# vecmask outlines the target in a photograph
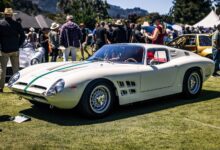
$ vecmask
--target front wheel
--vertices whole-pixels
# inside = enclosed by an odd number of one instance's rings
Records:
[[[105,116],[110,112],[113,107],[113,106],[115,99],[114,89],[109,83],[100,81],[91,84],[87,87],[81,99],[79,106],[80,110],[85,116],[95,118],[100,118]]]
[[[183,86],[183,95],[188,98],[194,98],[198,96],[201,92],[203,82],[202,80],[202,76],[199,70],[197,69],[193,70],[191,70],[187,71],[184,77]]]

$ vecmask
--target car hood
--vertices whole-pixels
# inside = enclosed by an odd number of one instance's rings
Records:
[[[107,62],[99,62],[83,61],[85,62],[81,62],[61,63],[57,63],[52,65],[51,66],[49,62],[47,67],[43,69],[36,69],[27,74],[23,74],[19,82],[24,82],[28,84],[33,84],[33,83],[37,85],[50,85],[54,83],[58,80],[60,79],[64,79],[67,83],[73,81],[77,82],[94,78],[99,77],[107,76],[111,74],[111,75],[124,74],[131,73],[136,71],[135,66],[139,66],[138,65],[130,64],[122,64]]]

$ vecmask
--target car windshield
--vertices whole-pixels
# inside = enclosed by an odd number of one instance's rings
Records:
[[[93,56],[88,59],[90,61],[109,61],[121,63],[128,63],[143,64],[143,58],[144,48],[140,46],[132,45],[106,45],[104,46],[96,52]]]
[[[199,45],[202,46],[212,46],[211,37],[203,35],[200,35],[199,38]]]

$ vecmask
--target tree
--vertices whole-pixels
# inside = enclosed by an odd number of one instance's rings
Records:
[[[5,11],[3,10],[7,7],[10,7],[16,10],[19,10],[29,14],[36,14],[41,11],[38,8],[38,6],[33,4],[32,1],[22,0],[1,0],[0,3],[0,12]]]
[[[0,12],[3,12],[6,7],[11,7],[12,5],[12,1],[10,0],[1,0],[0,3]]]
[[[34,15],[39,13],[40,12],[41,12],[37,5],[33,4],[32,1],[24,0],[11,0],[13,1],[12,3],[13,7],[15,10],[19,10],[31,15],[34,14]]]
[[[58,7],[62,10],[64,14],[69,14],[73,15],[75,21],[78,23],[82,22],[86,24],[88,28],[89,27],[94,27],[97,19],[97,21],[102,20],[110,18],[109,17],[107,10],[109,7],[109,6],[106,0],[105,1],[101,0],[60,0],[58,4]]]
[[[216,12],[219,16],[220,14],[220,0],[215,0],[213,1],[214,3],[216,8]]]
[[[130,14],[128,16],[128,20],[133,23],[136,23],[139,18],[141,18],[135,13]]]
[[[173,8],[172,8],[170,13],[174,18],[174,22],[186,24],[194,24],[202,19],[209,13],[210,13],[212,5],[212,0],[174,0],[173,3],[174,4]]]

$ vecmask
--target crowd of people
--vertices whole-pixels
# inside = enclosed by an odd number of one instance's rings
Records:
[[[158,44],[162,45],[166,43],[179,36],[179,33],[176,31],[167,30],[164,24],[159,17],[153,19],[154,28],[151,32],[144,30],[142,24],[137,24],[131,23],[127,21],[118,20],[113,23],[111,22],[104,22],[104,21],[97,23],[94,30],[92,31],[87,28],[84,23],[80,23],[80,25],[74,22],[74,19],[72,15],[68,15],[66,18],[66,22],[62,25],[60,25],[56,22],[52,23],[50,29],[42,29],[37,33],[34,28],[30,28],[28,33],[25,34],[20,22],[12,20],[13,10],[10,8],[6,8],[4,14],[5,18],[0,21],[0,43],[1,47],[0,54],[0,93],[3,92],[4,87],[6,70],[8,59],[10,58],[12,64],[13,72],[17,72],[19,69],[19,48],[23,44],[25,40],[31,43],[34,48],[41,47],[45,48],[45,62],[56,62],[60,51],[63,55],[63,61],[68,61],[71,52],[71,60],[74,61],[76,60],[76,49],[79,48],[81,52],[81,59],[84,60],[85,58],[84,52],[89,56],[96,51],[106,44],[123,43],[147,43]],[[219,65],[220,53],[220,32],[220,25],[216,28],[219,29],[214,34],[213,43],[214,61]],[[199,28],[188,27],[184,28],[183,26],[183,34],[198,33],[212,33],[216,30],[213,28],[206,29],[201,27]],[[92,53],[87,50],[87,46],[91,46],[92,50]],[[51,54],[51,60],[48,59]],[[217,68],[215,74],[217,74]]]
[[[60,26],[60,25],[54,22],[50,27],[50,31],[46,29],[43,29],[36,33],[34,28],[31,27],[26,35],[28,43],[29,42],[33,44],[35,48],[39,46],[42,47],[46,50],[45,57],[45,61],[48,62],[49,55],[48,53],[49,51],[52,57],[50,61],[55,62],[60,50],[63,50],[63,60],[68,62],[68,57],[71,51],[71,60],[74,61],[76,60],[76,49],[80,47],[81,55],[81,59],[84,60],[85,58],[84,52],[89,56],[91,56],[93,52],[97,51],[99,49],[103,46],[107,44],[122,43],[147,43],[160,44],[164,44],[165,40],[163,39],[170,37],[167,33],[165,28],[159,18],[155,18],[154,22],[156,27],[153,33],[149,33],[142,29],[142,24],[137,24],[131,23],[127,21],[118,20],[113,23],[107,22],[102,21],[96,24],[95,29],[92,31],[86,27],[84,23],[80,23],[78,26],[73,20],[73,16],[69,15],[66,18],[66,23]],[[87,46],[91,46],[93,50],[92,53],[87,50]]]

